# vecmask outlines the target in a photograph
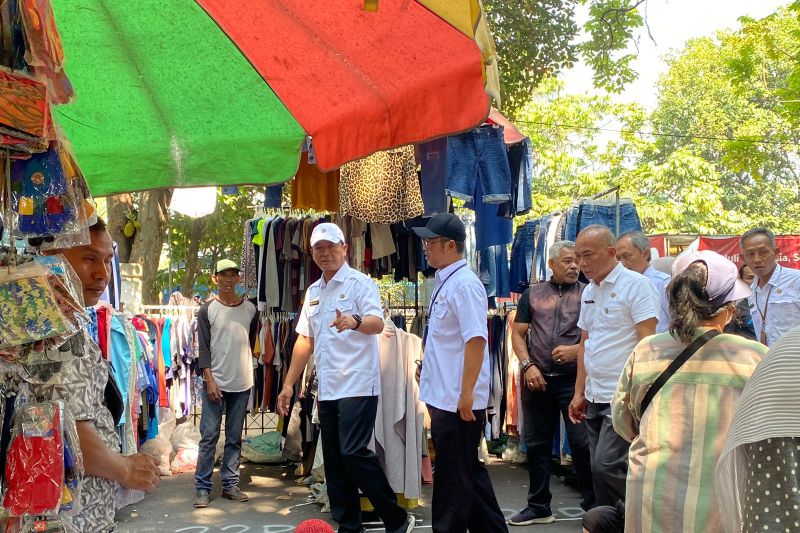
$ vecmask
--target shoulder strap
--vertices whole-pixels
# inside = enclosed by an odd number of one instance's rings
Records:
[[[650,387],[645,394],[641,404],[640,413],[643,415],[654,397],[671,377],[680,369],[689,358],[710,340],[720,334],[719,330],[713,329],[703,334],[697,338],[691,343],[675,358]]]

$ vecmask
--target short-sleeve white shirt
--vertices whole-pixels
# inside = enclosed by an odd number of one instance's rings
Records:
[[[460,260],[436,272],[435,300],[431,302],[427,336],[424,351],[424,362],[420,382],[420,400],[428,405],[445,411],[456,412],[461,394],[461,387],[464,368],[464,351],[466,342],[479,336],[488,342],[484,350],[482,367],[473,392],[473,410],[487,409],[490,385],[490,372],[487,319],[488,301],[484,286],[466,264],[466,260]]]
[[[758,286],[758,278],[755,279],[751,287],[753,292],[749,299],[754,329],[757,339],[761,340],[762,324],[766,335],[766,345],[771,347],[782,335],[800,324],[800,270],[784,267],[778,264],[770,279],[762,288]],[[764,314],[766,318],[766,324],[764,324]]]
[[[643,275],[649,279],[656,289],[660,298],[660,303],[658,321],[656,329],[656,333],[661,333],[668,332],[671,318],[669,308],[669,299],[667,293],[667,287],[671,280],[671,276],[667,274],[657,270],[650,265]]]
[[[357,314],[361,316],[383,316],[378,287],[372,279],[345,264],[328,283],[322,277],[308,288],[296,329],[297,333],[314,339],[314,352],[319,383],[318,398],[322,401],[335,400],[350,397],[376,396],[380,394],[380,367],[377,336],[366,335],[356,330],[346,330],[341,333],[331,326],[335,319],[337,309],[348,315]]]
[[[608,403],[612,401],[619,377],[629,357],[638,342],[636,324],[651,318],[658,318],[660,302],[659,296],[653,284],[643,275],[625,268],[620,262],[599,285],[593,281],[587,286],[582,297],[578,326],[589,334],[585,344],[584,365],[586,372],[585,398],[594,403]]]

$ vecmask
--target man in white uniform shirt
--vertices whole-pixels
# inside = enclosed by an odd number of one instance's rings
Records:
[[[387,533],[407,533],[414,528],[415,518],[400,507],[376,455],[369,447],[374,430],[380,389],[380,368],[377,335],[384,330],[383,314],[377,284],[367,276],[349,267],[346,262],[348,249],[342,230],[333,223],[322,223],[315,228],[310,239],[313,259],[322,271],[322,277],[308,288],[296,329],[298,336],[284,386],[277,401],[279,415],[288,416],[294,385],[303,372],[312,353],[315,357],[318,380],[319,415],[325,474],[332,516],[339,525],[338,533],[359,533],[364,530],[360,505],[359,488],[368,498],[383,522]]]
[[[424,360],[420,380],[420,398],[428,407],[436,455],[432,513],[433,533],[464,533],[468,531],[485,533],[508,532],[504,516],[499,508],[488,473],[478,459],[478,447],[485,424],[489,397],[490,367],[487,345],[488,335],[487,321],[488,299],[483,285],[464,260],[466,233],[463,222],[454,214],[438,214],[431,218],[426,227],[413,229],[423,240],[426,259],[436,270],[436,283],[430,304],[428,325],[424,337]]]
[[[659,295],[661,301],[659,310],[658,323],[656,327],[656,333],[668,332],[670,323],[669,302],[666,289],[671,279],[670,275],[655,269],[651,263],[651,246],[648,237],[642,232],[635,231],[626,233],[619,237],[616,242],[617,258],[627,269],[640,273],[651,281]]]
[[[575,395],[569,407],[571,421],[576,424],[585,419],[589,438],[593,482],[598,505],[614,505],[625,498],[627,466],[629,443],[614,431],[610,415],[610,405],[622,370],[637,343],[643,338],[654,334],[659,310],[660,300],[653,285],[642,275],[627,269],[616,260],[617,253],[612,232],[604,226],[592,225],[581,231],[577,238],[575,251],[579,266],[590,282],[583,294],[578,325],[582,330],[583,353],[579,355]]]
[[[768,346],[772,345],[786,332],[800,324],[800,270],[789,268],[777,264],[777,258],[780,254],[773,231],[758,226],[744,233],[740,241],[745,263],[755,272],[756,277],[751,287],[753,292],[749,299],[754,330],[759,341]]]

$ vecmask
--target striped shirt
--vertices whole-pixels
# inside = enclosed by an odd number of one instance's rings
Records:
[[[667,333],[644,338],[636,347],[620,378],[612,407],[613,424],[616,431],[631,443],[626,493],[626,531],[639,533],[658,532],[721,532],[722,525],[714,490],[714,471],[723,447],[736,404],[748,379],[767,350],[763,345],[734,335],[722,334],[711,340],[691,357],[671,378],[656,395],[647,411],[642,415],[640,405],[649,387],[686,346]]]

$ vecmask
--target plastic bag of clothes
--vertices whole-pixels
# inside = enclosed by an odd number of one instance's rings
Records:
[[[148,440],[142,445],[140,452],[149,454],[156,458],[159,462],[160,476],[171,476],[172,474],[170,468],[170,458],[172,451],[172,446],[168,440],[162,435],[158,435],[156,438]]]
[[[198,450],[201,437],[200,430],[191,423],[193,422],[187,421],[177,426],[171,436],[172,449],[176,452],[186,449]]]
[[[255,437],[249,438],[243,441],[241,453],[243,459],[255,463],[267,464],[282,463],[283,461],[281,446],[281,433],[272,431]]]

